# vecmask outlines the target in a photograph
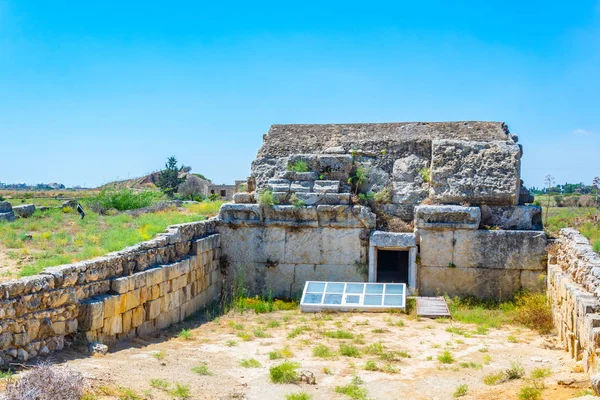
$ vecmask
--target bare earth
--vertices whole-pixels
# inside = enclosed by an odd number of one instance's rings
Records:
[[[189,385],[192,399],[285,399],[286,394],[303,391],[318,399],[349,399],[346,395],[335,392],[335,387],[348,384],[354,376],[360,376],[370,399],[450,399],[459,385],[468,384],[468,394],[461,399],[517,399],[519,390],[528,383],[527,377],[534,368],[549,368],[552,374],[544,380],[543,399],[569,399],[581,394],[589,387],[585,375],[576,371],[575,365],[566,352],[558,348],[552,336],[542,337],[535,332],[517,327],[490,329],[487,334],[474,334],[477,326],[445,320],[415,319],[402,314],[343,313],[323,314],[302,314],[298,311],[281,311],[257,316],[252,311],[242,315],[231,313],[209,323],[191,322],[178,326],[156,338],[138,339],[115,347],[105,356],[86,357],[74,351],[66,351],[55,356],[69,366],[84,373],[93,383],[94,387],[109,393],[106,387],[124,387],[132,389],[143,399],[174,399],[167,391],[151,387],[150,380],[155,378]],[[294,353],[288,359],[302,364],[300,369],[315,373],[316,384],[273,384],[269,378],[269,367],[282,363],[283,359],[270,360],[268,353],[285,347]],[[352,339],[335,339],[326,337],[321,333],[341,329],[352,332],[358,338],[354,343],[361,351],[361,358],[337,355],[329,360],[312,356],[313,346],[324,343],[337,353],[340,343],[351,343]],[[510,368],[511,362],[519,362],[525,369],[526,377],[491,386],[483,384],[483,376]],[[382,361],[379,355],[367,354],[367,346],[381,341],[387,350],[407,352],[411,358],[397,357],[393,362]],[[396,373],[364,370],[367,360],[374,360],[379,367],[390,364],[400,370]],[[450,364],[442,364],[436,357],[447,348],[456,360]],[[262,365],[257,368],[240,367],[240,359],[255,358]],[[192,327],[193,338],[188,340],[176,337],[183,327]],[[204,363],[212,375],[200,375],[190,369]],[[308,329],[294,338],[287,337],[294,328],[303,326]],[[260,328],[273,337],[259,338],[253,336],[252,331]],[[448,332],[449,327],[461,328],[467,335]],[[237,335],[241,332],[249,333],[252,339],[245,341]],[[275,320],[282,324],[278,327],[268,327],[268,323]],[[98,399],[113,399],[119,396],[101,395]],[[460,363],[474,363],[469,366]]]

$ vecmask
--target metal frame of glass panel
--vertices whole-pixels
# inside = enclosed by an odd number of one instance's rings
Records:
[[[404,309],[406,302],[406,284],[402,283],[379,283],[345,282],[307,281],[304,288],[300,304],[301,311],[306,312],[316,312],[324,310],[338,310],[342,311],[359,310],[366,310],[373,311],[394,308]]]

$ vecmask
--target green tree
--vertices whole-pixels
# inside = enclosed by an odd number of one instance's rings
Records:
[[[160,174],[157,185],[163,193],[172,198],[177,191],[180,184],[185,181],[185,177],[179,179],[179,173],[183,170],[177,167],[177,161],[175,157],[171,155],[165,165],[165,169]]]

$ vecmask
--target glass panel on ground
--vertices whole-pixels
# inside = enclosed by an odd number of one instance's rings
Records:
[[[406,285],[402,283],[369,283],[351,282],[347,283],[343,282],[323,282],[307,281],[305,286],[301,302],[301,311],[317,312],[323,310],[357,311],[364,310],[374,311],[405,307]]]

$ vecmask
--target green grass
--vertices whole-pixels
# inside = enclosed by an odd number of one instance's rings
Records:
[[[350,339],[354,338],[354,334],[348,331],[344,330],[337,330],[335,331],[328,331],[324,333],[325,336],[330,338],[339,339]]]
[[[171,395],[179,399],[186,399],[190,398],[191,394],[190,388],[188,384],[175,383],[175,388],[171,389],[169,392]]]
[[[309,172],[309,167],[306,161],[302,160],[298,160],[296,161],[288,164],[287,168],[289,171],[300,172]]]
[[[487,375],[484,376],[483,379],[484,384],[489,385],[495,385],[504,381],[505,379],[505,372],[501,371],[496,373],[491,373]]]
[[[363,382],[359,377],[354,377],[351,383],[343,386],[335,386],[335,392],[346,395],[352,399],[359,400],[367,400],[368,392],[366,388],[361,387]]]
[[[189,329],[182,329],[178,335],[179,338],[186,340],[192,340],[194,337],[192,331]]]
[[[294,393],[288,394],[285,396],[285,400],[311,400],[314,398],[313,397],[305,392],[300,392],[298,393]]]
[[[161,350],[157,352],[155,352],[152,354],[152,358],[153,357],[157,359],[157,360],[161,360],[165,358],[167,354],[165,350]]]
[[[243,359],[240,361],[240,365],[243,367],[248,368],[257,368],[261,367],[261,363],[257,360],[253,358],[249,358],[247,359]]]
[[[150,384],[152,387],[163,390],[167,390],[170,385],[170,384],[167,380],[163,379],[151,379]]]
[[[330,358],[335,356],[335,352],[331,350],[328,346],[321,344],[319,344],[312,349],[312,354],[314,357],[325,358]]]
[[[135,217],[126,214],[108,215],[100,215],[88,210],[85,219],[81,220],[76,212],[66,213],[55,209],[43,212],[37,211],[32,217],[24,219],[20,218],[11,223],[0,222],[0,234],[4,246],[11,250],[17,266],[13,276],[27,276],[36,274],[48,267],[80,261],[107,254],[149,239],[164,231],[169,225],[203,220],[214,213],[212,207],[207,211],[203,203],[186,206],[182,211],[174,208],[159,212],[145,214]],[[32,240],[24,240],[25,235],[32,235]]]
[[[521,400],[536,400],[541,399],[541,389],[537,387],[528,385],[524,385],[520,390],[518,394],[518,399]]]
[[[539,379],[547,377],[551,375],[552,373],[550,369],[548,368],[539,367],[537,368],[536,368],[530,372],[530,377],[533,379]]]
[[[208,376],[212,375],[212,372],[209,370],[207,365],[205,364],[201,364],[197,366],[192,368],[191,370],[196,373],[200,375]]]
[[[455,360],[452,354],[449,350],[445,350],[437,356],[438,361],[442,363],[443,364],[450,364],[454,363]]]
[[[342,356],[358,358],[362,357],[361,356],[359,349],[355,346],[354,345],[341,343],[339,347],[339,351]]]
[[[453,394],[454,399],[455,398],[462,397],[468,394],[468,385],[464,384],[460,384],[462,385],[459,385]]]
[[[270,368],[269,372],[271,381],[278,384],[287,383],[294,383],[299,380],[299,376],[297,371],[300,367],[300,363],[294,362],[286,361],[282,363]]]
[[[512,362],[511,367],[505,370],[504,373],[507,379],[510,380],[518,379],[522,378],[525,374],[525,373],[524,369],[520,363],[516,362]]]

